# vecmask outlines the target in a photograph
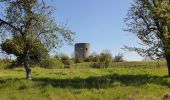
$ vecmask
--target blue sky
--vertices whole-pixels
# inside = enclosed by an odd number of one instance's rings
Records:
[[[123,21],[124,18],[126,17],[127,11],[131,4],[133,0],[46,0],[48,4],[54,6],[56,10],[55,11],[54,16],[58,24],[59,23],[66,23],[67,21],[67,25],[72,31],[76,32],[75,41],[75,43],[83,43],[81,42],[90,43],[91,45],[91,49],[93,52],[97,52],[99,53],[106,49],[110,50],[113,55],[113,56],[119,53],[123,53],[126,60],[133,61],[138,61],[143,59],[139,55],[134,52],[128,52],[121,49],[124,45],[133,46],[138,46],[137,42],[138,40],[133,34],[126,32],[122,31],[124,30],[122,29],[126,27]],[[74,52],[74,46],[68,46],[66,43],[63,47],[58,50],[59,53],[64,53],[70,55]],[[1,11],[2,9],[2,4],[1,6]]]
[[[91,44],[92,51],[100,53],[101,52],[105,49],[109,49],[112,53],[114,55],[118,54],[119,53],[123,53],[126,60],[134,61],[139,60],[143,59],[142,58],[134,52],[128,52],[121,49],[124,45],[134,46],[138,46],[137,41],[138,41],[136,37],[132,34],[127,32],[124,32],[122,29],[126,27],[123,21],[123,20],[126,16],[128,8],[129,8],[131,3],[132,3],[132,0],[51,0],[49,3],[55,7],[56,9],[54,16],[56,19],[58,23],[65,22],[67,22],[67,26],[76,33],[75,42],[86,42]],[[70,46],[66,45],[59,49],[60,54],[61,52],[71,55],[74,51],[74,46]]]

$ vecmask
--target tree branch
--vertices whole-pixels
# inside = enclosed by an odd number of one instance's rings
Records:
[[[22,30],[18,28],[7,22],[1,19],[0,20],[0,26],[4,24],[5,24],[17,31],[21,31]]]

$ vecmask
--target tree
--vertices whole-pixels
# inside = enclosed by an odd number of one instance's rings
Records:
[[[126,31],[131,32],[137,36],[141,41],[142,46],[144,46],[144,49],[143,47],[139,48],[135,47],[131,47],[125,46],[125,48],[131,51],[135,51],[141,55],[142,56],[148,56],[154,59],[166,58],[167,62],[168,70],[169,77],[170,75],[170,1],[168,0],[134,0],[134,2],[131,6],[128,13],[127,18],[125,18],[125,23],[127,24],[127,28]]]
[[[38,40],[49,50],[60,47],[63,42],[63,40],[69,43],[69,44],[72,43],[73,39],[74,31],[73,33],[70,29],[63,25],[60,25],[56,24],[54,19],[52,16],[54,10],[49,6],[47,6],[44,0],[1,0],[2,3],[5,3],[5,11],[1,14],[5,14],[1,16],[0,21],[0,32],[2,40],[6,39],[6,37],[13,37],[20,36],[23,44],[22,46],[23,50],[23,61],[26,72],[26,79],[30,79],[31,81],[31,71],[29,62],[30,60],[30,49],[31,45],[36,45],[34,44],[30,44],[29,38],[31,38],[34,40]]]
[[[123,62],[124,61],[123,58],[123,54],[120,53],[116,55],[113,57],[113,62]]]
[[[12,54],[16,56],[17,58],[17,65],[22,65],[24,53],[23,55],[23,45],[22,38],[18,36],[13,37],[12,39],[8,39],[1,44],[1,47],[2,51],[6,53],[7,54]],[[37,40],[32,40],[34,39],[30,38],[28,40],[30,44],[31,44],[29,49],[30,53],[29,58],[30,56],[30,60],[34,63],[39,63],[45,59],[49,56],[48,53],[48,51],[41,42]]]

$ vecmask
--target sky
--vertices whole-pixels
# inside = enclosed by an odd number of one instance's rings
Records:
[[[57,23],[67,23],[67,27],[69,27],[72,31],[76,33],[75,38],[75,42],[73,43],[90,43],[91,47],[91,51],[94,52],[100,53],[104,50],[110,50],[113,55],[113,56],[118,54],[119,53],[123,53],[124,57],[125,60],[132,61],[140,61],[143,59],[137,53],[133,52],[125,51],[120,48],[123,48],[125,44],[126,45],[134,47],[134,46],[138,46],[138,42],[139,40],[131,33],[129,33],[122,30],[127,27],[125,25],[123,21],[123,20],[126,16],[128,9],[130,6],[133,0],[46,0],[47,4],[51,5],[52,6],[56,9],[53,16],[56,20]],[[74,50],[74,45],[70,46],[66,44],[61,47],[63,48],[57,49],[58,53],[64,53],[69,55],[73,54]],[[1,8],[2,10],[2,6],[1,4]]]
[[[57,22],[60,23],[67,23],[67,25],[72,31],[76,32],[75,41],[75,43],[90,43],[91,45],[91,51],[99,53],[106,49],[110,50],[113,55],[113,56],[119,53],[123,53],[124,55],[125,60],[132,61],[138,61],[142,60],[142,56],[141,58],[137,53],[133,52],[125,51],[121,49],[124,45],[133,46],[138,46],[138,42],[139,40],[131,33],[129,33],[122,30],[126,27],[123,20],[126,16],[128,9],[130,6],[133,0],[52,0],[48,2],[50,5],[54,6],[56,10],[54,16],[55,17]],[[63,47],[58,50],[59,53],[65,53],[69,55],[73,54],[74,50],[74,45],[69,47],[66,43]]]

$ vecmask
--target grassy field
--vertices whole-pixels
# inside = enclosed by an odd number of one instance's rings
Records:
[[[0,71],[0,100],[162,100],[163,95],[170,92],[170,78],[166,77],[167,73],[166,67],[156,68],[145,67],[137,68],[133,66],[126,68],[118,67],[113,68],[101,69],[87,69],[89,68],[83,69],[45,69],[36,67],[32,69],[33,80],[29,81],[25,80],[25,73],[24,68],[7,69],[1,68]]]
[[[159,62],[143,62],[135,61],[137,62],[134,61],[132,62],[117,62],[110,64],[112,65],[108,67],[111,68],[141,68],[146,69],[144,68],[149,69],[160,69],[158,68],[164,69],[162,68],[166,69],[167,67],[166,66],[166,62],[163,61]],[[71,68],[76,68],[74,67],[82,69],[90,68],[90,64],[91,66],[92,62],[87,62],[85,63],[79,63],[76,65],[77,64],[73,64],[72,63]]]

